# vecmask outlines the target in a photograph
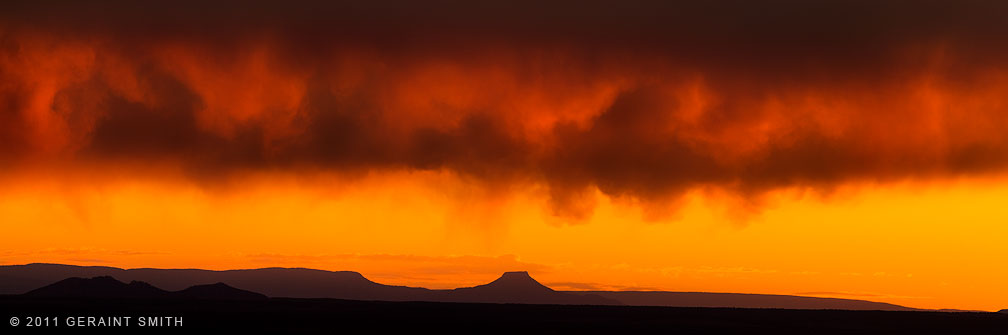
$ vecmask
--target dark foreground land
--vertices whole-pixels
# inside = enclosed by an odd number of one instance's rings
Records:
[[[134,333],[157,330],[185,332],[201,329],[214,329],[230,331],[317,330],[332,332],[360,331],[371,332],[431,331],[457,333],[571,333],[594,332],[730,333],[753,332],[794,333],[940,333],[959,334],[968,333],[991,334],[1008,332],[1008,314],[996,313],[805,310],[599,306],[492,304],[417,302],[380,302],[325,299],[298,299],[276,298],[250,301],[230,300],[152,299],[99,299],[35,298],[20,296],[2,296],[0,300],[0,314],[3,318],[3,333],[41,332],[58,328],[64,332],[104,330],[128,330]],[[131,317],[129,326],[88,325],[86,317],[112,317]],[[172,317],[157,326],[140,326],[137,320],[142,317]],[[28,326],[28,317],[49,318],[49,325]],[[85,325],[69,326],[67,318]],[[11,326],[10,318],[18,318],[18,326]],[[172,324],[175,318],[181,318],[181,324]]]

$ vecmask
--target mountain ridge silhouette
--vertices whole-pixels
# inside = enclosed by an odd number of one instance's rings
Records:
[[[192,286],[183,290],[172,292],[174,297],[194,299],[217,299],[240,300],[250,300],[267,299],[268,297],[262,294],[250,291],[235,288],[223,283],[219,282],[214,284],[196,285]]]
[[[179,291],[169,291],[158,288],[146,282],[133,280],[129,283],[122,282],[110,276],[100,276],[91,278],[72,277],[30,291],[22,295],[29,297],[87,298],[118,299],[125,298],[148,299],[160,298],[245,300],[268,299],[265,295],[249,291],[237,289],[222,283],[203,285],[195,285]]]
[[[917,309],[886,303],[849,299],[757,294],[654,291],[556,291],[538,282],[525,271],[507,272],[487,284],[446,290],[437,290],[415,287],[386,285],[374,282],[359,273],[351,271],[331,271],[303,268],[269,268],[232,270],[164,269],[147,268],[127,269],[99,266],[82,266],[40,263],[0,266],[0,294],[20,294],[71,277],[92,277],[108,276],[124,282],[141,281],[168,291],[179,291],[195,286],[221,283],[230,287],[271,297],[302,298],[327,298],[353,300],[544,304],[662,306],[679,307],[785,308],[804,309],[893,310],[905,311]]]

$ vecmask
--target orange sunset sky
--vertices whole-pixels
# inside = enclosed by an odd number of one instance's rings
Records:
[[[481,285],[508,271],[526,270],[550,288],[568,290],[657,290],[789,294],[873,300],[921,308],[996,310],[1008,307],[1008,77],[1008,26],[1001,17],[1008,5],[989,2],[863,1],[722,1],[702,2],[518,1],[506,3],[355,1],[275,3],[222,1],[208,6],[192,1],[146,4],[124,1],[96,7],[75,1],[1,5],[0,23],[0,264],[50,263],[134,267],[229,269],[281,266],[356,271],[379,283],[440,288]]]

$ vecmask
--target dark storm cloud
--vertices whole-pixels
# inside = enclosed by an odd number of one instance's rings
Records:
[[[40,66],[23,73],[20,68],[61,45],[86,44],[95,56],[82,56],[95,70],[83,79],[54,80],[51,111],[68,126],[77,159],[168,159],[182,162],[203,174],[225,173],[236,168],[409,169],[445,169],[491,181],[536,180],[549,184],[556,208],[577,207],[577,198],[593,185],[608,194],[647,198],[676,194],[697,186],[719,186],[748,194],[791,185],[826,186],[853,180],[883,180],[1002,171],[1008,162],[1008,137],[999,134],[1008,125],[1003,104],[976,105],[973,100],[994,97],[1006,86],[992,86],[989,76],[1008,69],[1008,3],[995,1],[398,1],[151,1],[18,1],[0,4],[0,41],[5,62],[0,63],[0,89],[0,159],[15,159],[34,148],[33,117],[30,97],[43,91],[35,72],[54,77],[64,73]],[[583,123],[558,119],[543,137],[526,136],[509,106],[515,95],[478,103],[470,110],[443,109],[463,116],[437,124],[413,123],[408,105],[389,105],[389,100],[409,100],[387,92],[411,71],[435,62],[453,64],[467,70],[501,67],[527,85],[562,75],[571,77],[553,86],[582,81],[627,82],[608,106],[597,111]],[[238,118],[225,133],[200,122],[208,109],[207,87],[179,74],[180,65],[158,53],[165,44],[188,50],[207,69],[241,62],[262,39],[271,51],[267,72],[305,74],[298,106],[279,111],[289,131],[278,137],[273,118]],[[700,77],[714,101],[687,123],[684,102],[670,97],[666,86],[691,76]],[[901,88],[930,77],[951,94],[939,97],[952,106],[937,115],[920,112]],[[333,78],[348,71],[332,63],[349,54],[360,64],[363,79],[347,84]],[[120,67],[139,83],[142,99],[121,92],[109,73]],[[826,101],[812,117],[807,106],[778,105],[773,113],[763,107],[781,96],[805,95],[784,102]],[[750,140],[745,134],[766,124],[769,135]],[[737,147],[753,146],[739,154],[722,150],[734,140]],[[807,119],[837,119],[837,126]],[[105,64],[118,59],[130,60],[130,65]],[[40,35],[50,44],[31,44]],[[463,79],[484,85],[480,77]],[[547,58],[539,64],[525,58]]]

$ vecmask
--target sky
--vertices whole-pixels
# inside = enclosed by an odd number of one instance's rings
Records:
[[[696,1],[560,1],[449,1],[221,1],[210,4],[194,1],[12,1],[0,6],[0,264],[43,262],[104,266],[228,269],[278,266],[357,271],[380,283],[442,288],[483,284],[505,272],[525,270],[553,289],[659,290],[789,294],[864,299],[916,307],[991,310],[1008,308],[1006,252],[1008,180],[1008,4],[990,1]]]

